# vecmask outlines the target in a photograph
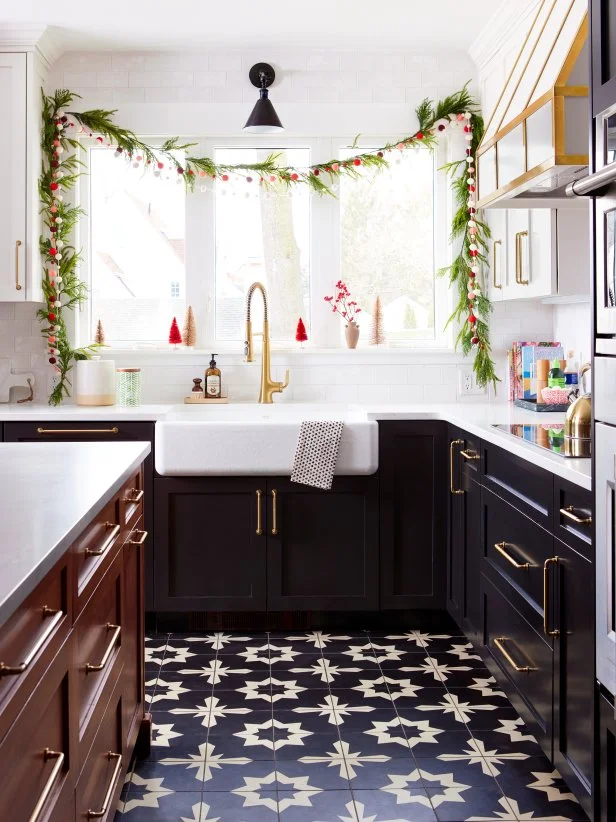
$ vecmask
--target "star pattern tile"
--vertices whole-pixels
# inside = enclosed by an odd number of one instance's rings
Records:
[[[411,630],[386,632],[321,630],[247,635],[221,631],[146,637],[147,699],[153,718],[152,750],[148,760],[136,762],[123,788],[114,822],[156,822],[161,819],[183,822],[473,822],[588,822],[582,809],[463,634]]]

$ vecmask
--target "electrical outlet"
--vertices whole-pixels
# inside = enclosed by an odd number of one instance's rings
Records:
[[[458,396],[475,396],[485,394],[485,388],[479,387],[476,383],[472,367],[460,367],[457,372],[458,374]]]

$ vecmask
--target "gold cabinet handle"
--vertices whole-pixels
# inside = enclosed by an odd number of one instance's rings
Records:
[[[560,508],[560,514],[568,518],[577,524],[586,526],[592,524],[592,516],[580,517],[575,514],[575,510],[573,506],[569,506],[565,508]]]
[[[465,450],[461,450],[459,453],[464,459],[472,461],[480,460],[480,454],[471,451]]]
[[[513,669],[517,672],[523,672],[528,673],[538,669],[529,665],[521,666],[516,663],[509,651],[505,648],[504,643],[510,640],[505,637],[494,638],[494,645]]]
[[[148,531],[144,530],[132,532],[135,535],[139,534],[142,535],[135,539],[128,539],[127,542],[128,544],[140,546],[143,545],[148,536]]]
[[[549,598],[549,581],[550,583],[549,569],[551,564],[558,565],[559,559],[558,555],[545,560],[543,567],[543,605],[544,613],[543,624],[544,634],[547,636],[555,637],[559,636],[560,632],[558,629],[549,629],[549,622],[550,603]]]
[[[277,504],[278,492],[275,488],[272,491],[272,525],[271,534],[274,536],[278,535],[277,510]]]
[[[144,491],[134,488],[133,488],[128,491],[128,495],[124,498],[123,502],[134,504],[140,502],[144,495]]]
[[[0,661],[0,677],[7,675],[17,675],[21,674],[27,669],[61,621],[64,615],[63,610],[54,610],[45,605],[42,608],[43,619],[51,618],[42,634],[24,659],[23,662],[16,666],[10,666]]]
[[[495,543],[494,546],[495,550],[499,552],[514,568],[519,569],[527,569],[531,568],[530,563],[518,563],[505,549],[508,544],[504,541],[499,543]]]
[[[465,490],[455,488],[454,481],[454,464],[455,448],[459,445],[464,445],[464,441],[460,439],[450,441],[450,493],[454,495],[463,494]]]
[[[104,817],[108,812],[113,794],[122,768],[122,754],[108,751],[106,755],[109,762],[115,759],[116,763],[105,796],[103,800],[103,804],[100,810],[96,810],[89,809],[86,814],[86,819],[95,819]]]
[[[109,643],[99,664],[86,663],[85,668],[86,674],[92,672],[98,672],[104,669],[110,657],[114,647],[121,632],[121,626],[109,623],[106,623],[106,631],[113,631],[113,633]]]
[[[17,240],[15,244],[15,287],[17,291],[22,290],[22,286],[20,282],[19,267],[19,250],[22,244],[21,240]]]
[[[528,285],[529,283],[528,279],[523,279],[523,266],[522,247],[523,237],[528,237],[528,231],[521,231],[516,233],[515,237],[516,239],[516,283],[523,285]]]
[[[43,757],[44,761],[55,759],[56,761],[48,779],[38,799],[34,809],[30,817],[28,822],[37,822],[42,813],[56,781],[63,767],[64,761],[64,753],[45,748],[43,752]]]
[[[502,289],[502,284],[497,284],[496,274],[497,270],[497,256],[496,251],[497,247],[502,245],[502,240],[495,240],[493,243],[493,287],[496,289]]]
[[[117,434],[119,431],[118,427],[114,427],[105,429],[50,429],[39,427],[37,429],[37,434],[51,434],[55,435],[74,434]]]
[[[103,555],[110,547],[117,537],[120,531],[120,525],[113,525],[113,523],[105,522],[106,527],[112,529],[109,535],[100,548],[86,548],[83,554],[87,557]]]
[[[262,520],[262,495],[263,493],[261,489],[256,489],[257,507],[257,516],[256,535],[261,536],[263,535]]]

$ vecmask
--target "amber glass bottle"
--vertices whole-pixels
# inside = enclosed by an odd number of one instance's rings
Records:
[[[217,366],[215,358],[217,354],[212,354],[209,367],[205,373],[205,379],[206,383],[205,390],[205,394],[206,398],[221,398],[221,371]]]

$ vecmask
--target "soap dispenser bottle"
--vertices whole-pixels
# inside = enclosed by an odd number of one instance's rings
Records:
[[[217,354],[212,354],[209,366],[205,373],[206,382],[205,391],[205,396],[212,399],[221,398],[221,372],[217,365],[215,358]]]

